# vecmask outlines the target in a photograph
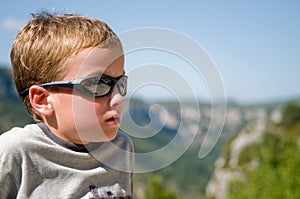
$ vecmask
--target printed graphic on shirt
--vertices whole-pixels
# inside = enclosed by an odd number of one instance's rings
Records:
[[[125,190],[121,188],[119,184],[116,184],[112,186],[109,186],[98,188],[94,185],[93,184],[89,186],[90,193],[89,191],[87,199],[132,199],[133,197],[127,194]],[[84,198],[86,198],[85,196]]]

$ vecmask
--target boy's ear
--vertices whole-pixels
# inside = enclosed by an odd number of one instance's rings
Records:
[[[50,116],[53,114],[54,110],[50,100],[51,98],[47,89],[44,88],[36,85],[34,85],[30,87],[29,92],[29,97],[31,105],[37,112],[41,114],[41,116]]]

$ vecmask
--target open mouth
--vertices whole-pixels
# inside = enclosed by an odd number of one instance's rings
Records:
[[[105,121],[110,124],[119,124],[120,122],[120,120],[121,119],[112,117],[106,120]]]

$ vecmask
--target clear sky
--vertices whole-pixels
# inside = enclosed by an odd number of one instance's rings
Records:
[[[30,0],[22,1],[11,0],[1,4],[0,12],[0,64],[10,65],[9,55],[11,46],[18,29],[31,18],[30,14],[44,9],[60,12],[77,13],[100,19],[108,23],[116,33],[119,33],[137,28],[152,27],[159,27],[177,31],[191,38],[204,48],[215,64],[223,80],[226,96],[239,102],[251,103],[300,96],[300,1],[259,0],[249,1],[236,0],[222,1],[208,1],[196,0],[192,1],[156,0],[148,1],[134,0],[130,1],[116,0],[105,1],[99,0],[76,1],[72,0]]]

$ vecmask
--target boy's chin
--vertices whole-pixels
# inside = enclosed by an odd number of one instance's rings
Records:
[[[86,143],[97,142],[108,142],[114,140],[117,135],[118,130],[113,130],[115,131],[111,131],[106,133],[102,133],[102,135],[92,135],[87,137],[85,136],[81,138],[82,142],[88,144]]]
[[[108,134],[106,134],[106,141],[111,141],[116,138],[118,130],[114,131],[112,131]]]
[[[112,141],[117,135],[118,129],[120,129],[116,126],[108,128],[101,128],[98,126],[88,126],[90,127],[81,128],[77,128],[77,133],[80,140],[85,144],[93,142],[105,142]]]

